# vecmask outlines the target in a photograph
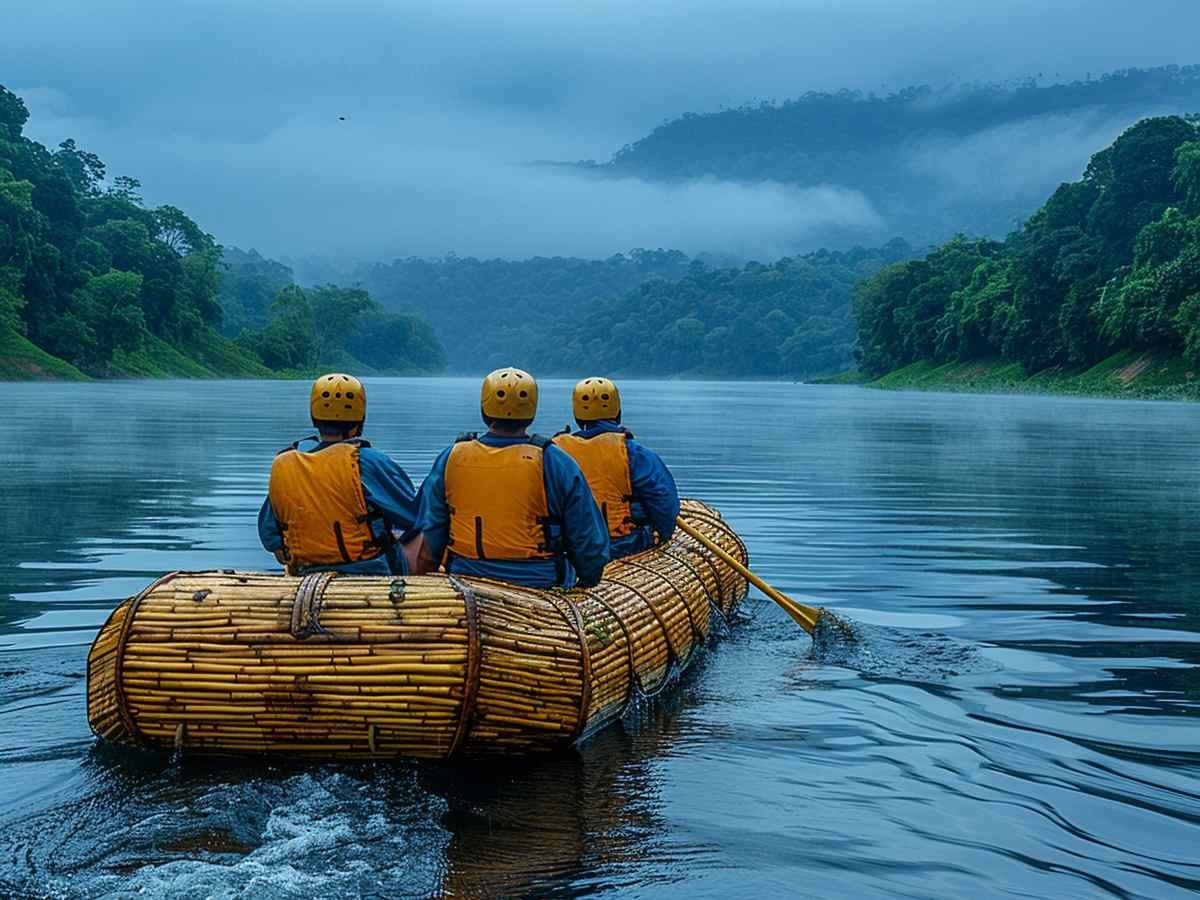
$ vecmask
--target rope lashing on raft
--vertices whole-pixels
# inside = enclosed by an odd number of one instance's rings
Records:
[[[587,712],[590,700],[592,673],[590,655],[584,623],[577,607],[568,600],[551,595],[548,599],[560,614],[569,627],[576,633],[580,645],[581,657],[581,694],[579,718],[575,728],[573,737],[577,739],[584,733],[587,722]]]
[[[462,596],[467,629],[467,663],[464,674],[463,696],[454,735],[446,758],[454,758],[461,750],[475,714],[480,677],[481,649],[478,603],[474,590],[450,574],[447,579],[451,587]]]
[[[339,638],[320,623],[320,615],[323,607],[325,591],[329,584],[339,573],[333,572],[320,572],[304,576],[297,588],[291,618],[291,633],[298,641],[319,635],[335,641]]]
[[[683,607],[692,635],[692,640],[686,660],[681,660],[685,665],[690,662],[696,651],[698,646],[702,644],[706,636],[700,632],[696,625],[694,617],[685,597],[678,585],[663,573],[654,570],[631,559],[626,559],[625,564],[647,574],[658,578],[665,583],[675,593]]]
[[[157,589],[173,580],[178,573],[173,572],[162,576],[150,584],[133,598],[125,612],[118,638],[114,663],[113,691],[117,715],[126,729],[131,741],[136,744],[146,744],[145,738],[130,711],[124,683],[124,664],[126,652],[136,613],[143,600]],[[89,663],[89,682],[91,677],[91,667]]]

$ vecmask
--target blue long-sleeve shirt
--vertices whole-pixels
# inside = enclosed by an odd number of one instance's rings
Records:
[[[377,538],[383,538],[383,528],[392,529],[407,533],[414,532],[419,504],[418,493],[406,472],[385,454],[371,447],[362,447],[359,451],[359,467],[364,496],[368,506],[381,512],[382,521],[372,520],[371,526]],[[370,560],[342,564],[301,569],[301,575],[313,570],[334,571],[356,575],[407,574],[404,554],[394,549]],[[282,549],[284,544],[279,523],[268,497],[263,503],[258,516],[258,529],[261,543],[268,552],[274,553]],[[328,446],[330,442],[320,442],[307,452],[316,452]]]
[[[664,542],[673,535],[680,510],[679,494],[673,476],[659,455],[633,438],[626,441],[629,463],[632,494],[631,513],[634,519],[648,523],[638,527],[630,534],[612,541],[611,554],[613,559],[633,554],[653,546],[656,531]],[[587,439],[606,433],[626,433],[627,429],[613,421],[600,420],[577,432],[576,436]]]
[[[582,473],[575,461],[559,448],[549,445],[543,449],[543,472],[549,516],[559,522],[561,542],[566,559],[480,560],[450,554],[446,569],[451,573],[486,577],[534,587],[573,584],[575,575],[587,584],[598,581],[609,558],[609,539],[605,522]],[[434,559],[440,559],[446,548],[449,535],[449,511],[445,495],[445,469],[453,444],[439,455],[421,489],[418,527],[423,532],[428,550]],[[477,438],[488,447],[502,447],[531,442],[529,437],[507,437],[486,433]]]

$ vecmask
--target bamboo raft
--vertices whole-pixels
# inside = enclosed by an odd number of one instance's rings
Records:
[[[230,754],[269,753],[319,757],[416,757],[442,759],[483,754],[544,752],[572,744],[619,718],[636,696],[660,691],[704,646],[716,620],[730,616],[748,592],[745,580],[695,540],[677,531],[669,543],[608,565],[601,584],[588,590],[544,591],[487,580],[439,574],[401,578],[336,576],[326,573],[297,577],[230,570],[168,574],[116,608],[100,631],[88,656],[88,714],[92,730],[103,740],[154,748]],[[684,501],[683,517],[733,555],[747,561],[746,547],[716,511],[696,501]]]

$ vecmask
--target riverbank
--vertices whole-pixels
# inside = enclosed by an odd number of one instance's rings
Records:
[[[23,336],[8,328],[0,327],[0,380],[7,381],[45,380],[68,381],[88,380],[88,376],[67,362],[42,350]]]
[[[237,345],[208,328],[203,328],[192,340],[186,353],[156,336],[145,334],[140,347],[132,351],[117,350],[101,370],[85,372],[67,361],[44,350],[10,328],[0,328],[0,381],[84,381],[92,379],[153,378],[270,378],[278,376]]]
[[[1193,367],[1182,359],[1124,350],[1088,369],[1072,371],[1057,367],[1029,375],[1019,363],[995,359],[942,364],[920,361],[873,380],[855,370],[826,380],[822,383],[857,384],[887,390],[915,390],[941,392],[1067,395],[1160,400],[1200,400],[1200,382]]]
[[[0,327],[0,381],[74,381],[140,379],[310,379],[338,365],[334,363],[303,370],[293,369],[278,371],[267,368],[254,355],[210,328],[203,328],[189,343],[185,351],[153,335],[143,335],[141,345],[134,351],[116,350],[103,368],[85,372],[63,359],[47,352],[10,328]],[[402,375],[439,373],[378,371],[357,363],[347,368],[361,375]]]

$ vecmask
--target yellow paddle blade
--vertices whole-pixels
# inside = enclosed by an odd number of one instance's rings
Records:
[[[811,634],[815,631],[819,619],[824,611],[798,603],[783,595],[772,597],[784,610],[789,616]]]

